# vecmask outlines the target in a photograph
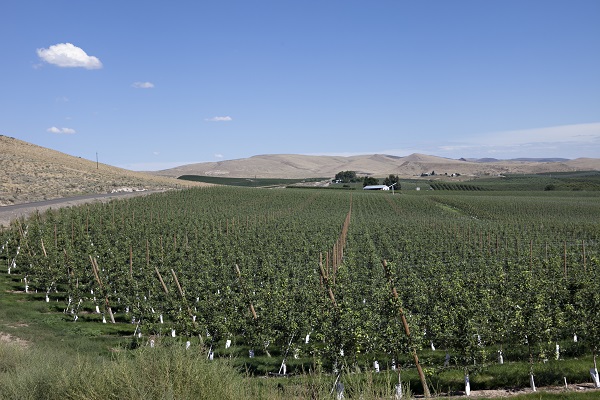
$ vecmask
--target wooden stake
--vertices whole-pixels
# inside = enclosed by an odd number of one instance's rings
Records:
[[[322,263],[319,264],[321,277],[325,285],[328,290],[328,294],[330,299],[331,300],[334,307],[335,308],[337,308],[337,304],[331,287],[329,283],[329,278],[324,269]]]
[[[133,279],[132,272],[133,261],[132,256],[132,246],[130,243],[129,253],[130,251],[130,266],[129,270],[130,278]]]
[[[416,351],[413,347],[412,352],[413,357],[419,376],[424,392],[424,396],[427,398],[431,397],[424,374],[421,367],[419,363],[418,356]],[[389,283],[391,287],[392,293],[395,300],[398,300],[398,295],[395,287],[392,281],[392,277],[386,260],[383,260],[382,262],[384,270],[388,278]],[[411,344],[412,340],[409,327],[403,310],[400,305],[398,309],[405,331],[406,335],[409,341],[409,347]]]
[[[159,271],[157,267],[155,267],[155,271],[163,288],[165,292],[165,294],[169,294],[168,288],[166,286]]]
[[[43,241],[43,239],[41,239],[41,244],[44,255],[47,258],[48,257],[46,251]]]
[[[586,259],[585,246],[585,242],[586,241],[582,240],[582,252],[583,260],[584,274],[586,271]]]
[[[182,298],[184,297],[184,294],[177,277],[175,272],[172,268],[171,271],[171,272],[177,286],[179,293]]]
[[[567,278],[567,256],[566,241],[564,241],[564,276],[566,280]]]
[[[105,291],[104,290],[102,282],[99,276],[99,268],[96,259],[89,255],[95,277],[103,293]],[[111,323],[115,324],[116,323],[110,306],[109,304],[108,297],[105,293],[105,307],[109,314],[110,319]]]
[[[255,321],[258,319],[254,308],[251,300],[247,292],[244,284],[242,278],[241,272],[239,267],[236,263],[235,265],[235,269],[237,273],[240,283],[242,290],[248,299],[249,305],[250,310]]]

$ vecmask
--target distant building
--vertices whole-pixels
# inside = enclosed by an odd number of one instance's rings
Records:
[[[363,190],[389,190],[389,187],[386,185],[368,185],[364,187],[363,186]]]

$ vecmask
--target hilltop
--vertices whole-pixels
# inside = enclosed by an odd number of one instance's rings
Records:
[[[408,178],[435,171],[437,175],[446,173],[450,175],[456,173],[467,178],[486,176],[494,176],[509,173],[529,174],[553,172],[567,172],[587,170],[600,170],[600,159],[580,158],[573,160],[560,159],[557,161],[537,160],[492,160],[486,159],[478,160],[452,159],[421,154],[414,154],[403,157],[379,154],[371,155],[359,155],[346,157],[338,156],[318,156],[286,154],[260,155],[247,158],[185,165],[152,173],[161,176],[178,177],[184,175],[195,175],[244,178],[280,178],[295,179],[319,177],[333,177],[338,172],[347,170],[356,171],[358,175],[381,177],[391,174],[398,175],[402,178]]]
[[[356,171],[359,176],[384,177],[392,173],[406,179],[435,171],[436,175],[459,174],[461,180],[487,176],[496,176],[509,173],[524,174],[600,170],[600,159],[580,158],[572,160],[558,159],[497,160],[493,159],[453,159],[421,154],[414,154],[403,157],[380,154],[348,156],[316,156],[292,154],[259,155],[247,158],[185,165],[166,170],[150,172],[136,172],[76,157],[0,134],[0,206],[86,194],[109,193],[116,191],[151,190],[164,190],[203,184],[189,181],[176,180],[181,175],[197,175],[217,177],[301,179],[318,177],[333,178],[337,172],[349,170]]]
[[[135,172],[111,166],[72,156],[10,137],[0,135],[0,202],[0,206],[94,193],[110,193],[114,191],[152,190],[163,190],[192,185],[193,183],[183,182],[170,177],[164,177]]]

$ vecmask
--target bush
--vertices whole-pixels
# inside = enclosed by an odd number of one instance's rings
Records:
[[[182,348],[145,348],[135,351],[123,351],[116,354],[110,359],[88,356],[67,356],[55,350],[43,349],[21,349],[13,345],[0,343],[0,398],[39,399],[157,399],[237,399],[250,398],[243,388],[244,378],[225,362],[215,360],[211,362],[207,361],[203,351],[190,349],[186,351]]]

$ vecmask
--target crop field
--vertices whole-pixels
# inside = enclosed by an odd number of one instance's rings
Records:
[[[180,180],[207,183],[212,184],[232,186],[251,187],[261,187],[265,188],[270,187],[279,187],[283,186],[309,182],[318,182],[329,179],[325,178],[293,179],[261,178],[234,178],[210,176],[190,175],[183,175],[177,178]]]
[[[287,376],[286,384],[302,386],[315,371],[327,375],[328,383],[345,382],[350,398],[355,371],[394,376],[391,383],[381,378],[379,384],[394,387],[399,372],[414,393],[423,393],[419,370],[433,393],[465,390],[464,377],[469,375],[472,388],[529,387],[534,377],[537,385],[563,385],[564,381],[589,383],[600,343],[600,192],[395,191],[397,193],[323,190],[275,190],[225,187],[206,187],[55,210],[16,220],[0,234],[0,269],[15,278],[24,296],[37,296],[39,302],[58,303],[61,321],[72,326],[103,323],[121,326],[124,346],[135,351],[164,347],[201,348],[208,359],[229,359],[252,376]]]

